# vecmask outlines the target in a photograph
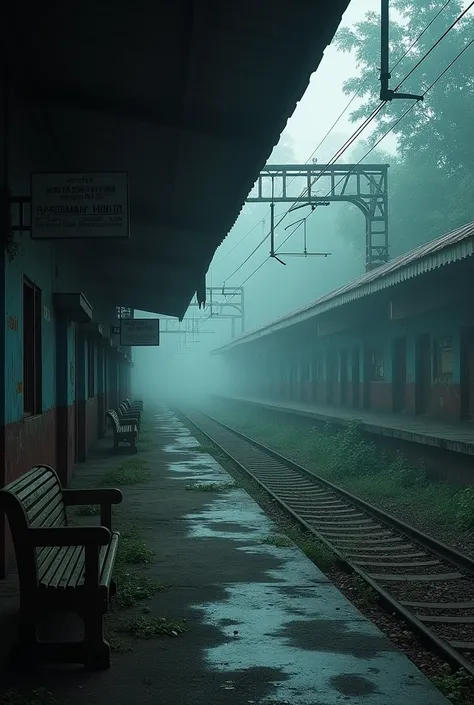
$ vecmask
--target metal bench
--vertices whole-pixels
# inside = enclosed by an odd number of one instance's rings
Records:
[[[131,447],[134,452],[138,452],[136,445],[138,434],[137,424],[129,422],[121,423],[116,411],[110,408],[106,413],[107,417],[110,418],[112,427],[114,442],[114,450],[119,447],[120,442],[127,442]]]
[[[107,612],[109,599],[117,590],[112,578],[119,537],[111,528],[111,505],[122,502],[122,492],[117,489],[64,489],[55,470],[45,464],[35,467],[0,491],[0,508],[5,511],[12,535],[19,577],[20,599],[19,643],[14,647],[12,655],[14,662],[24,666],[32,666],[37,661],[84,664],[87,668],[110,668],[110,647],[103,634],[103,615]],[[84,640],[77,642],[41,642],[38,638],[38,621],[51,613],[64,611],[77,614],[84,621]],[[101,526],[68,526],[66,506],[99,503],[101,512]]]

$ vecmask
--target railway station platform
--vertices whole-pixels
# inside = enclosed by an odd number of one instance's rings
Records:
[[[187,620],[185,633],[151,639],[130,638],[130,650],[113,654],[111,670],[87,674],[83,670],[40,671],[31,686],[45,686],[60,704],[79,705],[128,705],[134,701],[143,705],[233,705],[340,705],[347,702],[369,705],[448,705],[448,701],[401,652],[332,585],[329,580],[297,547],[280,548],[264,542],[276,527],[247,493],[236,486],[219,491],[191,491],[196,484],[231,483],[232,478],[205,450],[173,412],[161,408],[154,417],[152,439],[134,459],[145,460],[151,474],[145,482],[123,486],[124,501],[114,518],[120,529],[132,525],[155,554],[145,571],[164,587],[150,600],[124,612],[123,618],[133,613],[145,620],[154,616]],[[110,454],[110,437],[101,441],[89,461],[76,468],[73,486],[96,486],[102,474],[117,465],[117,457]],[[0,583],[1,622],[13,621],[18,602],[14,576]],[[79,523],[97,522],[97,517],[79,517]],[[4,684],[14,685],[10,677],[3,676]],[[3,647],[6,633],[2,625]]]
[[[362,409],[325,405],[318,405],[300,401],[280,401],[271,399],[213,394],[214,397],[222,400],[243,402],[271,410],[282,412],[288,412],[318,421],[331,423],[335,425],[344,426],[355,420],[359,421],[364,432],[424,445],[468,455],[474,455],[474,424],[462,423],[458,425],[448,423],[444,423],[428,417],[399,414],[386,414]]]

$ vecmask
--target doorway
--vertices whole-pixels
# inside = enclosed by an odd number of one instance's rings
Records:
[[[354,346],[352,353],[352,376],[352,405],[354,408],[358,408],[360,403],[360,353],[359,346]]]
[[[474,422],[474,329],[466,329],[462,332],[461,343],[461,413],[462,419],[467,421]]]
[[[76,323],[75,328],[74,362],[74,370],[75,374],[74,379],[74,396],[75,394],[74,403],[74,462],[77,463],[79,458],[79,409],[80,389],[78,364],[80,359],[79,348],[79,336]]]
[[[340,401],[342,405],[347,404],[348,392],[348,357],[347,350],[342,350],[340,354],[340,377],[341,381],[340,394]]]
[[[327,362],[326,366],[327,374],[326,399],[327,404],[333,404],[334,402],[335,383],[337,370],[336,363],[336,355],[334,351],[332,351],[327,353]]]
[[[422,415],[428,412],[430,405],[431,381],[431,346],[429,334],[423,334],[417,339],[416,348],[416,373],[415,396],[415,413]]]
[[[372,365],[373,353],[370,349],[366,348],[364,349],[363,366],[363,409],[370,409],[371,403],[370,404],[372,373]]]
[[[394,412],[402,412],[405,408],[406,376],[406,338],[398,338],[393,341],[392,356],[393,363],[392,370],[392,404]]]

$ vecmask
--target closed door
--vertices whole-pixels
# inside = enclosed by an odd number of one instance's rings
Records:
[[[340,396],[341,404],[346,404],[348,395],[348,359],[347,350],[342,350],[340,357],[340,373],[341,385]]]
[[[369,349],[364,349],[363,372],[363,407],[366,409],[370,409],[371,403],[371,391],[372,369],[372,358],[373,352]]]
[[[359,346],[354,346],[352,353],[352,405],[354,408],[358,408],[360,403],[360,357]]]
[[[328,353],[327,360],[327,376],[326,385],[327,383],[326,392],[326,400],[328,404],[334,403],[334,391],[336,372],[336,367],[335,356],[334,352],[330,352],[332,353]]]
[[[80,391],[78,367],[79,355],[79,344],[77,330],[76,328],[75,337],[74,362],[74,370],[75,374],[74,383],[74,392],[75,396],[74,407],[74,462],[77,463],[79,455],[79,389]]]
[[[461,406],[462,416],[464,420],[474,421],[474,330],[466,330],[462,336],[461,351]]]
[[[416,351],[416,414],[425,414],[428,412],[430,405],[431,381],[431,355],[430,336],[426,334],[419,337],[417,342]]]
[[[393,409],[396,413],[402,411],[405,407],[406,375],[406,338],[399,338],[394,341],[393,347],[392,389]]]

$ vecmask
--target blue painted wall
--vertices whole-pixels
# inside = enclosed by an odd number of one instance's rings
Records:
[[[6,385],[4,401],[5,424],[23,419],[23,396],[22,392],[23,374],[23,276],[27,277],[41,289],[42,370],[42,406],[43,412],[56,406],[55,366],[56,362],[56,342],[55,319],[52,300],[52,282],[51,247],[46,243],[37,244],[26,241],[23,245],[23,252],[12,261],[7,260],[5,264],[5,377]]]

